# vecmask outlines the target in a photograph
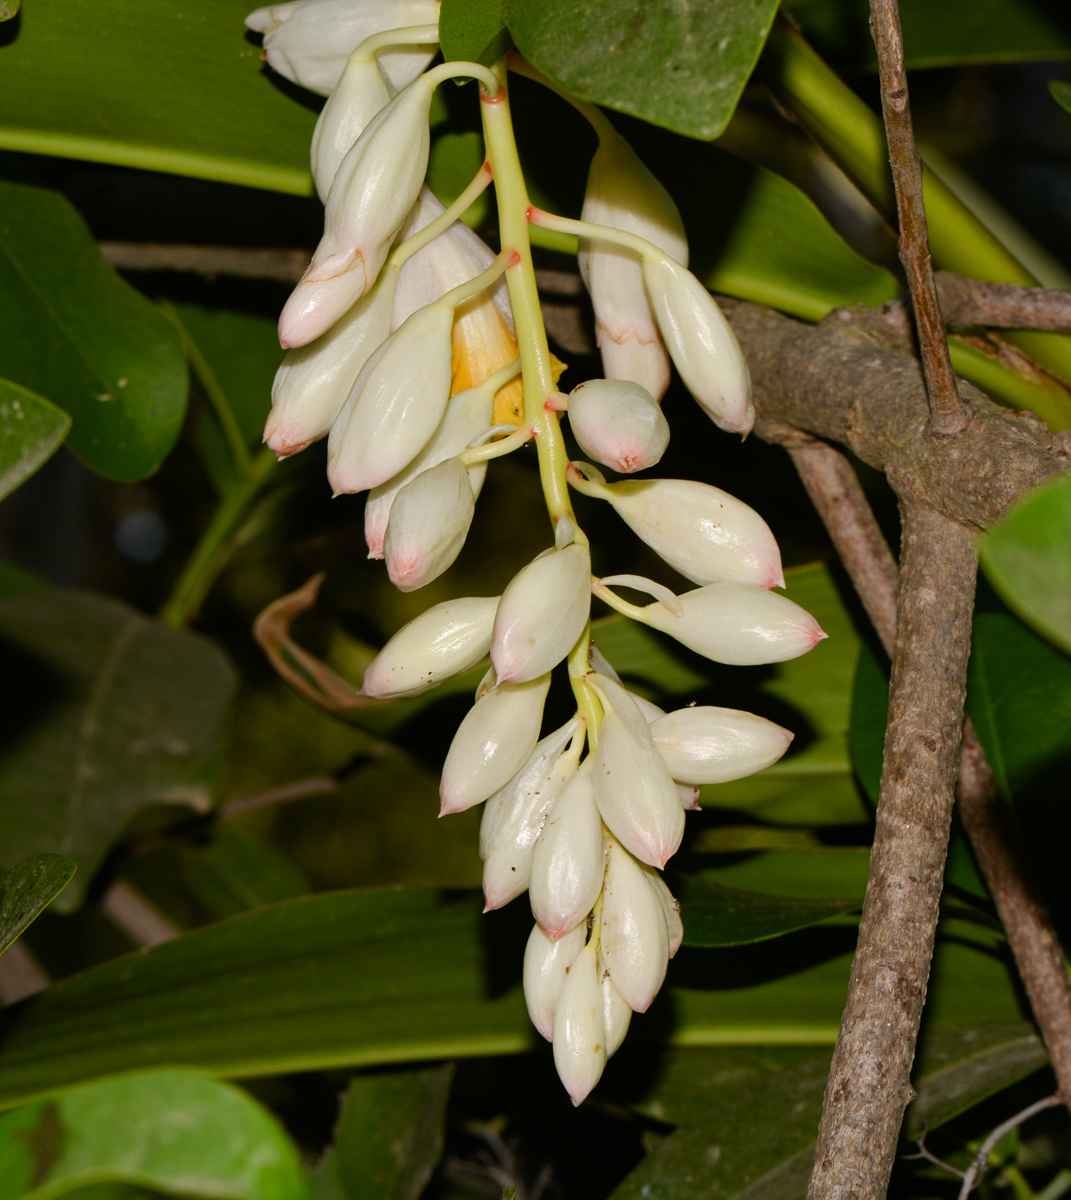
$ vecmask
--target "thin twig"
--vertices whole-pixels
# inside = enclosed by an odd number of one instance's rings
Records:
[[[936,273],[936,283],[942,312],[946,326],[956,328],[983,326],[1018,329],[1036,329],[1056,332],[1071,333],[1071,292],[998,283],[981,282],[948,272]]]
[[[998,1126],[988,1135],[976,1154],[963,1178],[958,1200],[965,1200],[973,1189],[980,1173],[984,1172],[988,1161],[989,1154],[1005,1135],[1038,1113],[1062,1103],[1061,1097],[1057,1094],[1035,1102]]]
[[[330,776],[323,776],[296,781],[254,795],[235,798],[223,804],[218,811],[219,817],[230,817],[295,800],[335,792],[340,788],[338,780]]]
[[[146,947],[161,944],[177,937],[183,932],[162,913],[138,890],[123,879],[115,879],[101,896],[100,907],[110,920],[138,946]]]
[[[896,196],[899,228],[899,251],[910,288],[930,406],[931,429],[942,435],[956,435],[969,423],[970,415],[960,396],[947,345],[930,254],[923,191],[922,166],[914,140],[897,0],[871,0],[871,26],[877,51],[880,75],[882,107]]]
[[[954,1167],[929,1151],[924,1142],[925,1134],[915,1140],[919,1148],[918,1152],[901,1156],[905,1161],[924,1160],[962,1179],[966,1173]]]

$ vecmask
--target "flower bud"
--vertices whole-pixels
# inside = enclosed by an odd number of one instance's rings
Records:
[[[603,1001],[603,1017],[607,1058],[612,1057],[622,1043],[627,1033],[632,1013],[631,1009],[614,986],[612,976],[600,949],[597,955],[597,969]]]
[[[589,758],[573,776],[546,818],[535,845],[530,884],[530,897],[533,914],[549,938],[557,939],[583,921],[600,895],[604,871],[603,833],[592,785],[592,771]]]
[[[714,661],[734,665],[756,665],[786,661],[806,653],[827,636],[812,616],[788,598],[765,589],[742,583],[718,582],[680,595],[678,599],[684,613],[678,617],[659,601],[644,608],[646,623],[672,636],[694,651]]]
[[[496,684],[473,706],[460,725],[447,754],[440,785],[441,815],[463,811],[485,800],[508,782],[524,763],[537,743],[544,705],[550,682],[548,676],[521,684]]]
[[[480,388],[473,388],[454,396],[447,406],[446,412],[433,437],[411,463],[396,476],[371,490],[365,506],[365,536],[370,558],[382,558],[388,520],[395,497],[412,479],[445,460],[457,456],[479,435],[491,426],[493,398]],[[486,475],[486,462],[468,469],[467,476],[473,495],[478,497]]]
[[[464,544],[474,514],[475,504],[466,469],[457,457],[446,460],[418,475],[398,492],[391,509],[385,540],[385,554],[389,578],[400,591],[407,592],[421,587],[437,578],[452,565]]]
[[[707,706],[679,709],[658,719],[651,727],[652,736],[674,779],[683,784],[697,785],[723,783],[754,774],[782,758],[794,736],[791,732],[763,718],[743,711]]]
[[[687,388],[715,423],[725,431],[747,434],[754,423],[754,411],[750,395],[750,378],[744,356],[734,333],[712,296],[693,274],[677,263],[663,259],[643,263],[643,274],[663,338]]]
[[[634,1011],[645,1012],[662,986],[669,958],[669,937],[661,901],[649,881],[648,874],[622,846],[611,840],[609,845],[603,895],[600,947],[617,991]]]
[[[525,950],[523,970],[523,987],[529,1015],[534,1026],[548,1042],[553,1038],[554,1018],[562,988],[573,964],[584,946],[587,935],[586,925],[581,924],[557,940],[549,939],[537,924],[533,928]]]
[[[395,238],[417,198],[426,173],[430,143],[428,120],[435,83],[423,75],[398,94],[372,119],[342,160],[331,186],[326,205],[324,234],[306,271],[284,306],[279,323],[280,342],[286,348],[304,345],[321,335],[373,286]]]
[[[659,406],[644,386],[624,380],[596,379],[580,385],[569,394],[568,411],[570,426],[582,450],[599,462],[623,473],[631,473],[655,465],[661,458],[668,444],[670,434],[669,425]]]
[[[379,33],[408,26],[437,23],[439,3],[434,0],[294,0],[288,3],[270,5],[257,9],[244,19],[247,27],[264,35],[264,57],[275,71],[302,87],[326,96],[336,87],[350,54],[363,40]],[[403,88],[425,69],[438,49],[433,44],[393,48],[379,55],[384,70],[394,87]]]
[[[553,1032],[553,1049],[556,1069],[575,1106],[583,1101],[601,1077],[607,1058],[602,994],[598,980],[596,948],[589,943],[576,957],[561,989],[555,1014]]]
[[[490,656],[500,679],[510,682],[519,682],[530,679],[550,670],[569,654],[584,631],[590,612],[590,555],[587,546],[574,543],[540,555],[517,574],[505,589],[496,619]]]
[[[662,906],[669,937],[669,957],[674,958],[683,941],[683,925],[680,915],[680,904],[672,894],[665,882],[657,872],[648,870],[647,877]]]
[[[407,624],[392,637],[365,669],[361,690],[362,695],[376,699],[418,695],[475,666],[488,652],[498,597],[464,597],[435,605]]]
[[[701,807],[700,803],[701,795],[701,790],[700,786],[685,785],[675,781],[677,784],[678,793],[680,797],[682,808],[686,811],[699,811]]]
[[[449,396],[451,365],[450,332],[453,317],[447,308],[432,306],[419,310],[382,344],[362,369],[328,438],[328,478],[336,495],[361,491],[387,482],[408,466],[433,437],[445,413]]]
[[[339,167],[350,149],[370,122],[390,101],[392,92],[374,55],[368,58],[358,58],[356,52],[348,60],[338,84],[332,92],[320,114],[313,133],[311,148],[311,168],[317,192],[325,203]]]
[[[636,253],[605,241],[580,239],[579,267],[592,300],[596,318],[597,335],[607,378],[629,380],[646,388],[654,399],[661,399],[669,383],[669,364],[644,285],[643,273]],[[688,245],[678,209],[667,192],[623,138],[609,130],[600,134],[600,143],[591,163],[581,219],[632,233],[647,239],[681,263],[687,263]]]
[[[562,754],[566,744],[582,725],[576,718],[540,741],[519,773],[488,800],[484,808],[480,832],[480,854],[485,863],[483,877],[486,911],[499,908],[526,890],[529,886],[535,843],[547,814],[576,772],[577,766],[572,756]]]
[[[338,418],[353,385],[366,361],[389,335],[396,272],[388,270],[383,272],[372,290],[325,333],[309,344],[287,352],[276,374],[272,389],[273,405],[265,426],[264,441],[280,458],[296,453],[328,433]]]

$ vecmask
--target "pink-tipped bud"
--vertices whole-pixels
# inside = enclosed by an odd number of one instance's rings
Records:
[[[492,661],[501,680],[518,682],[534,678],[552,669],[571,651],[583,633],[590,613],[590,555],[586,546],[574,543],[541,555],[521,570],[505,589],[496,619],[491,652]]]
[[[587,932],[585,925],[579,925],[557,940],[549,939],[537,924],[533,929],[525,950],[523,970],[523,987],[528,1012],[533,1025],[548,1042],[553,1036],[555,1013],[563,986],[572,966],[585,943]]]
[[[809,613],[783,595],[743,583],[719,582],[679,595],[678,600],[683,610],[682,615],[674,615],[665,605],[656,602],[646,607],[644,613],[647,624],[672,636],[696,652],[714,661],[734,665],[758,665],[790,660],[807,652],[827,636]]]
[[[554,1020],[553,1039],[554,1062],[560,1078],[575,1106],[580,1104],[596,1085],[604,1070],[607,1056],[602,994],[598,978],[596,948],[589,943],[576,957],[561,989]]]
[[[476,508],[466,469],[457,457],[446,460],[420,474],[399,491],[392,506],[385,539],[385,554],[389,578],[399,590],[406,592],[418,589],[437,578],[452,565],[463,547]]]
[[[644,386],[624,380],[596,379],[580,385],[570,393],[568,407],[570,426],[582,450],[597,461],[621,473],[632,473],[655,465],[661,458],[669,442],[670,431],[668,423],[658,404]]]
[[[603,832],[592,786],[592,772],[589,758],[573,776],[546,818],[535,845],[530,884],[530,897],[533,914],[545,933],[552,939],[559,938],[583,921],[600,895],[604,870]]]
[[[506,784],[523,765],[537,743],[544,705],[550,682],[550,675],[522,684],[499,684],[489,689],[464,718],[451,744],[444,766],[440,785],[441,815],[463,811],[485,800]]]
[[[614,985],[611,971],[607,965],[600,949],[597,958],[597,968],[603,1001],[603,1017],[607,1058],[612,1057],[623,1042],[628,1030],[633,1011],[619,993]]]
[[[754,416],[747,365],[735,334],[712,296],[693,274],[677,262],[663,259],[643,263],[643,275],[663,338],[686,387],[716,424],[725,431],[747,434],[753,426]]]
[[[392,91],[374,55],[366,59],[351,55],[337,84],[320,113],[313,134],[310,157],[314,183],[321,200],[326,201],[336,174],[345,156],[374,117],[390,102]]]
[[[683,941],[684,930],[680,914],[680,904],[672,894],[665,882],[657,872],[648,871],[647,877],[662,906],[669,936],[669,950],[670,958],[675,956]]]
[[[432,306],[417,311],[366,362],[328,438],[328,478],[336,494],[359,492],[387,482],[408,466],[431,440],[444,415],[450,392],[452,315],[448,309]]]
[[[662,986],[669,958],[669,936],[661,901],[649,881],[649,873],[620,845],[611,840],[609,847],[606,875],[604,884],[600,948],[614,981],[615,988],[634,1011],[645,1012]]]
[[[680,709],[663,716],[652,724],[651,731],[655,743],[676,782],[695,786],[727,782],[757,773],[780,759],[794,738],[791,732],[763,718],[743,711],[707,706]]]
[[[464,597],[435,605],[406,625],[392,637],[365,670],[361,691],[363,695],[376,699],[418,695],[475,666],[488,652],[498,597]]]

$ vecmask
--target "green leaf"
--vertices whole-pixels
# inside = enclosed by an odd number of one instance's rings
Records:
[[[185,409],[187,382],[185,359],[178,333],[147,299],[124,282],[103,259],[90,233],[75,210],[58,193],[0,181],[0,302],[6,318],[0,345],[0,373],[48,398],[71,416],[67,444],[91,469],[116,480],[139,480],[156,470],[177,439]],[[86,60],[87,49],[72,50],[72,59]],[[44,96],[39,79],[30,94]]]
[[[71,424],[70,417],[46,399],[8,380],[0,379],[0,499],[11,493],[48,460],[62,442]]]
[[[333,1148],[317,1172],[330,1177],[344,1200],[418,1200],[442,1154],[447,1101],[453,1074],[452,1064],[432,1068],[361,1074],[354,1077],[344,1097]]]
[[[1062,80],[1052,80],[1049,84],[1050,93],[1057,103],[1067,111],[1071,113],[1071,84]]]
[[[506,22],[521,53],[570,93],[690,136],[707,139],[717,138],[727,123],[763,47],[777,8],[777,0],[700,0],[688,5],[651,6],[642,0],[592,0],[580,6],[567,0],[505,0]]]
[[[44,590],[49,587],[48,582],[34,572],[12,563],[0,560],[0,601],[26,593]]]
[[[9,870],[0,874],[0,953],[7,949],[50,902],[62,891],[76,871],[76,865],[69,859],[57,854],[41,854],[18,863]]]
[[[67,1090],[0,1117],[0,1200],[47,1200],[85,1185],[109,1182],[134,1184],[174,1195],[219,1200],[304,1200],[308,1193],[296,1148],[271,1114],[238,1088],[183,1069],[133,1073]]]
[[[268,904],[307,894],[310,890],[308,882],[288,858],[263,840],[238,830],[223,828],[217,830],[207,846],[188,855],[184,864],[184,880],[198,901],[216,918],[229,916]]]
[[[981,536],[979,543],[980,560],[988,579],[1007,604],[1029,624],[1064,650],[1071,653],[1071,475],[1066,473],[1036,489],[1014,504],[1002,519]]]
[[[36,0],[15,40],[0,48],[5,90],[4,114],[0,120],[0,147],[164,171],[305,195],[312,192],[308,153],[319,98],[292,87],[262,67],[260,48],[243,27],[243,17],[255,6],[246,0],[203,0],[187,8],[162,0]]]
[[[865,892],[869,870],[869,849],[865,847],[841,847],[816,846],[774,848],[748,855],[733,854],[730,862],[703,870],[703,877],[722,886],[776,897],[828,901],[854,901],[857,907]],[[701,841],[694,849],[705,849]]]
[[[445,61],[473,61],[490,67],[512,47],[512,38],[504,23],[502,0],[444,0],[440,12],[439,24],[440,42]]]
[[[741,945],[771,939],[820,922],[832,916],[857,908],[860,901],[853,899],[799,899],[728,888],[701,874],[682,878],[678,891],[687,945],[708,947]]]
[[[6,679],[0,758],[0,861],[12,862],[45,850],[65,854],[79,864],[80,874],[55,907],[67,912],[79,903],[94,871],[128,817],[149,804],[179,804],[207,810],[222,754],[224,726],[234,682],[233,671],[217,646],[201,636],[164,627],[118,601],[75,591],[49,590],[0,602],[0,655]]]

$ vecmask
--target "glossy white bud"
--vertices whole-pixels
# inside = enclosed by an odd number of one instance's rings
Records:
[[[656,746],[665,760],[674,779],[683,784],[697,785],[722,783],[752,775],[780,759],[793,739],[792,733],[768,720],[744,711],[708,706],[677,709],[652,723],[651,732]]]
[[[438,0],[296,0],[259,8],[245,18],[246,27],[264,34],[264,57],[275,71],[302,87],[326,96],[336,87],[351,52],[367,38],[392,29],[438,22]],[[426,68],[438,48],[432,44],[392,48],[380,54],[381,63],[394,88],[403,88]]]
[[[670,429],[662,410],[644,386],[626,380],[612,379],[595,379],[579,385],[569,394],[568,413],[571,430],[582,450],[597,461],[619,472],[628,473],[646,469],[660,460],[669,442]]]
[[[813,617],[798,605],[778,593],[743,583],[719,582],[682,594],[677,598],[684,612],[678,617],[661,603],[653,603],[644,609],[646,623],[673,637],[696,652],[715,661],[732,665],[755,665],[787,661],[807,652],[826,636]]]
[[[600,948],[612,976],[615,988],[634,1011],[645,1012],[662,986],[669,958],[669,936],[661,901],[649,881],[648,872],[620,845],[611,840],[607,854],[607,867],[603,891]]]
[[[473,388],[454,396],[447,405],[446,412],[432,438],[411,463],[396,476],[371,490],[365,505],[365,538],[369,551],[369,558],[383,558],[387,525],[394,499],[405,486],[423,472],[450,458],[457,456],[475,439],[491,426],[493,411],[493,398],[484,390]],[[468,482],[474,496],[478,496],[486,475],[486,462],[467,469]]]
[[[546,817],[535,845],[530,884],[530,897],[533,914],[547,936],[557,939],[584,921],[601,892],[604,869],[603,831],[592,785],[590,757],[573,776]]]
[[[396,236],[418,196],[427,168],[430,140],[428,121],[434,88],[429,76],[422,76],[393,98],[369,123],[338,168],[326,202],[324,233],[308,268],[284,306],[279,323],[279,341],[286,348],[304,345],[321,335],[373,286]]]
[[[362,369],[328,438],[328,478],[336,494],[358,492],[387,482],[408,466],[431,440],[444,415],[449,397],[451,372],[450,309],[434,305],[418,311],[382,344]]]
[[[686,811],[696,811],[700,810],[701,790],[700,786],[686,785],[678,782],[677,787],[681,802],[682,808]]]
[[[574,543],[539,556],[520,571],[505,589],[496,619],[490,656],[500,679],[515,682],[533,678],[550,670],[569,654],[584,631],[590,612],[590,554],[586,546]]]
[[[603,1001],[603,1018],[607,1059],[612,1056],[623,1042],[629,1027],[632,1010],[614,986],[612,975],[600,950],[597,955],[597,968]]]
[[[498,597],[464,597],[435,605],[407,624],[388,641],[364,671],[361,694],[376,699],[417,695],[430,690],[446,680],[475,666],[488,652]]]
[[[607,1056],[602,994],[598,979],[596,948],[589,943],[576,957],[561,989],[554,1020],[553,1047],[555,1065],[561,1080],[575,1105],[579,1105],[596,1085],[604,1070]]]
[[[375,57],[361,58],[354,53],[347,62],[337,86],[333,90],[319,116],[313,133],[310,158],[314,183],[321,200],[326,200],[338,169],[346,155],[370,122],[390,102],[392,91]]]
[[[537,924],[533,929],[526,946],[523,967],[523,987],[528,1012],[533,1025],[546,1040],[551,1041],[553,1037],[554,1018],[562,988],[573,964],[584,946],[587,934],[586,925],[581,924],[557,940],[549,939]]]
[[[653,870],[648,872],[648,878],[662,906],[669,937],[669,952],[670,958],[674,957],[682,944],[684,931],[680,913],[680,905],[660,875]]]
[[[629,694],[632,698],[646,721],[649,725],[665,714],[663,709],[638,694],[630,692]]]
[[[537,743],[544,705],[550,682],[550,675],[522,684],[496,684],[475,704],[458,728],[446,757],[440,785],[441,815],[462,811],[484,801],[509,781],[523,765]]]
[[[424,586],[437,578],[452,565],[464,545],[475,511],[474,497],[466,469],[457,457],[446,460],[418,475],[398,492],[391,509],[385,540],[385,556],[389,579],[400,591],[407,592]]]
[[[364,364],[389,335],[396,272],[389,270],[383,272],[370,292],[315,341],[287,352],[276,374],[272,389],[272,408],[265,425],[264,442],[280,457],[291,455],[328,434],[337,419]]]
[[[665,393],[670,377],[668,360],[646,290],[639,258],[634,252],[606,241],[580,239],[579,268],[592,299],[598,339],[607,378],[629,380],[643,386],[657,400]],[[610,131],[600,134],[600,143],[590,167],[581,219],[636,234],[658,246],[681,264],[688,261],[688,246],[679,211],[667,192],[623,138]]]
[[[735,335],[713,297],[692,273],[677,263],[663,259],[644,263],[643,274],[663,338],[685,385],[715,423],[728,432],[747,434],[755,421],[750,393],[750,378],[745,359]]]

